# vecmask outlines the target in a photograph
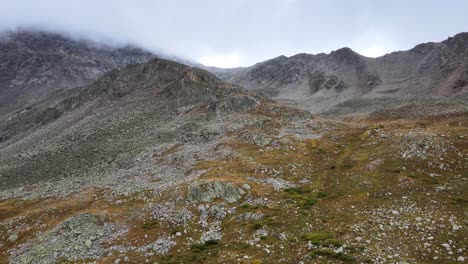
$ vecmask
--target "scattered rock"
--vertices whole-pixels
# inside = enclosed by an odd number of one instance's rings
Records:
[[[85,243],[86,247],[91,248],[92,244],[92,241],[88,239],[88,240],[85,241]]]
[[[157,254],[166,255],[169,251],[170,249],[176,245],[176,242],[174,241],[169,237],[164,236],[157,239],[153,244],[152,248]]]
[[[267,184],[272,186],[275,190],[279,190],[294,187],[296,187],[296,184],[292,183],[282,179],[269,178],[261,179],[249,176],[247,179],[254,182],[262,184]]]
[[[152,218],[158,221],[166,221],[170,224],[174,226],[179,226],[181,225],[186,226],[191,219],[192,219],[193,215],[188,209],[184,207],[180,208],[176,208],[176,205],[173,203],[167,203],[163,204],[158,204],[154,205],[151,209]]]
[[[18,239],[18,235],[15,233],[11,234],[8,238],[9,243],[10,242],[14,242]]]
[[[103,216],[86,213],[72,217],[46,233],[39,236],[36,243],[31,246],[27,244],[22,245],[18,250],[12,253],[11,261],[14,263],[55,263],[58,259],[63,258],[73,260],[81,258],[94,259],[104,254],[107,251],[99,245],[103,242],[109,242],[115,237],[121,234],[115,230],[115,226],[104,222]],[[91,238],[96,239],[93,243]]]
[[[280,233],[279,232],[278,237],[281,241],[285,241],[287,238],[287,234],[283,232],[284,233]]]

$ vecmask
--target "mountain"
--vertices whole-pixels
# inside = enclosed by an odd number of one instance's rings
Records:
[[[400,263],[453,263],[467,260],[466,204],[468,200],[468,112],[466,95],[437,98],[417,98],[389,109],[381,109],[357,119],[337,121],[340,112],[327,111],[330,119],[258,95],[236,84],[227,83],[208,71],[157,57],[141,63],[134,63],[107,71],[89,83],[81,86],[58,89],[0,116],[0,263],[30,264],[81,263]],[[356,104],[393,104],[393,97],[371,102],[365,96],[341,103],[338,109],[355,112]],[[226,70],[221,73],[227,76],[233,72]]]
[[[117,48],[88,41],[76,41],[58,34],[34,31],[19,31],[0,35],[0,114],[5,113],[48,98],[59,91],[89,84],[108,71],[129,64],[147,61],[156,56],[150,52],[131,46]]]
[[[163,137],[171,140],[178,134],[174,129],[178,126],[172,123],[186,114],[195,120],[199,116],[209,119],[213,116],[228,114],[232,111],[242,112],[257,104],[258,99],[241,94],[241,87],[224,83],[206,71],[161,59],[154,59],[144,64],[133,64],[123,68],[110,71],[89,86],[84,87],[78,92],[60,99],[47,101],[30,107],[10,117],[0,124],[0,147],[2,154],[2,182],[0,189],[39,181],[42,177],[51,178],[60,177],[65,169],[81,171],[79,167],[90,171],[96,163],[101,163],[99,156],[110,159],[133,148],[134,143],[140,147],[145,147],[139,143],[157,141]],[[72,150],[64,150],[59,143],[55,152],[50,149],[41,155],[24,158],[22,155],[12,158],[12,154],[49,140],[55,142],[60,135],[65,136],[63,145]],[[115,142],[110,146],[103,146],[106,137],[117,138],[125,142]],[[194,124],[187,132],[196,133],[198,127]],[[142,133],[147,134],[150,138],[143,137]],[[76,168],[68,162],[76,163]],[[70,134],[70,131],[80,131]],[[126,136],[121,138],[121,132]],[[125,149],[119,148],[125,145]],[[13,164],[10,168],[7,164]],[[96,148],[100,150],[96,153]],[[47,160],[47,164],[42,163]]]
[[[406,97],[425,98],[456,95],[468,92],[468,33],[461,33],[439,43],[426,43],[418,45],[407,51],[394,52],[377,58],[364,57],[348,48],[344,48],[334,51],[329,54],[299,54],[289,57],[282,56],[245,68],[220,71],[212,71],[220,77],[230,82],[241,85],[252,91],[258,92],[272,98],[290,100],[303,105],[315,98],[321,98],[325,100],[332,98],[331,104],[335,104],[348,99],[366,97],[383,97],[402,98]]]

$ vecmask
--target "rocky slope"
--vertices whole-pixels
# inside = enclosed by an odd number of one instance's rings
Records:
[[[32,31],[20,31],[22,32],[5,33],[0,36],[0,116],[5,113],[51,97],[55,92],[75,87],[89,84],[108,71],[129,64],[147,61],[155,55],[134,47],[127,47],[117,48],[86,41],[76,41],[57,34]]]
[[[2,165],[0,169],[2,180],[0,189],[4,190],[29,184],[39,182],[44,178],[53,179],[76,176],[98,170],[104,157],[110,164],[121,155],[130,155],[131,150],[138,151],[147,146],[143,142],[163,143],[166,139],[170,142],[179,137],[204,137],[211,138],[216,132],[195,122],[204,118],[208,120],[214,116],[221,116],[232,111],[243,111],[258,103],[256,98],[241,94],[240,87],[224,83],[211,74],[205,71],[162,59],[155,59],[145,64],[135,64],[109,72],[92,84],[81,89],[78,93],[57,101],[39,104],[10,117],[6,122],[0,125],[3,142],[0,143]],[[37,147],[39,150],[30,151],[31,146]],[[201,135],[196,132],[200,129],[206,135]]]
[[[466,113],[433,115],[428,118],[403,115],[405,109],[387,114],[381,113],[356,122],[341,122],[314,117],[307,112],[252,95],[236,85],[225,83],[206,71],[161,59],[110,71],[93,83],[51,100],[37,103],[25,112],[14,114],[1,131],[13,131],[0,144],[0,263],[335,263],[451,263],[467,259],[468,143],[468,117]]]
[[[468,92],[468,33],[461,33],[439,43],[426,43],[418,45],[407,51],[394,52],[378,58],[367,58],[347,48],[340,49],[327,54],[299,54],[289,57],[281,56],[247,68],[218,71],[213,71],[218,76],[230,82],[242,85],[250,90],[259,92],[272,98],[290,100],[302,107],[315,112],[320,111],[336,104],[352,98],[373,97],[410,98],[427,98],[462,94]]]

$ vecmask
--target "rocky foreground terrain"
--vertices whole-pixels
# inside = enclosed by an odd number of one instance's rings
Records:
[[[462,88],[451,97],[402,99],[395,97],[377,98],[355,97],[317,115],[290,105],[302,106],[300,101],[288,101],[288,105],[249,91],[238,85],[226,83],[207,71],[162,59],[152,60],[107,70],[78,87],[66,87],[0,116],[0,263],[327,263],[462,263],[468,261],[468,99]],[[446,44],[430,44],[436,49]],[[463,63],[451,59],[446,64]],[[337,53],[353,54],[348,49]]]

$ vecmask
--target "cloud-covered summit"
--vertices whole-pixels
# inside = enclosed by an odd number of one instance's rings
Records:
[[[311,53],[327,52],[347,46],[364,55],[371,56],[382,55],[387,52],[411,48],[416,44],[430,40],[439,41],[458,32],[465,31],[468,24],[468,18],[465,13],[468,4],[467,0],[454,0],[448,4],[433,0],[427,1],[418,0],[409,2],[401,0],[388,2],[364,0],[354,1],[333,0],[329,1],[297,0],[266,0],[250,1],[246,0],[226,1],[213,0],[185,1],[137,0],[133,1],[115,0],[90,0],[72,1],[50,0],[39,1],[33,0],[3,1],[0,11],[0,31],[13,30],[19,27],[31,27],[69,34],[77,38],[88,38],[107,43],[131,43],[153,51],[176,55],[211,65],[224,67],[245,66],[283,54],[290,55],[302,52]]]

